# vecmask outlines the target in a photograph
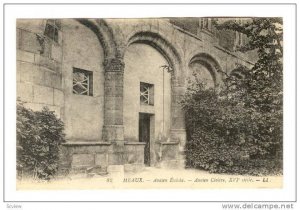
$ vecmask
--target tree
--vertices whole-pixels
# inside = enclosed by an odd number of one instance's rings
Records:
[[[187,143],[186,148],[187,166],[209,170],[212,172],[228,172],[232,173],[265,174],[282,172],[282,102],[283,78],[282,55],[283,51],[282,44],[282,19],[278,18],[249,18],[241,22],[231,19],[223,23],[213,22],[218,30],[231,30],[244,34],[248,37],[248,42],[237,50],[244,52],[256,50],[258,58],[253,67],[249,69],[241,65],[231,71],[233,73],[219,72],[225,74],[224,86],[221,91],[210,90],[203,88],[203,84],[199,83],[189,87],[182,103],[186,118],[187,134]]]
[[[247,43],[238,49],[243,52],[256,50],[258,57],[258,59],[250,70],[242,66],[238,66],[237,70],[245,73],[243,80],[236,79],[234,75],[231,75],[226,78],[226,82],[230,84],[227,86],[232,88],[228,90],[230,94],[238,92],[241,94],[239,100],[243,100],[247,106],[267,112],[273,112],[282,108],[283,78],[283,64],[282,66],[283,49],[282,45],[283,41],[282,20],[281,18],[250,18],[252,19],[247,19],[242,23],[232,20],[219,24],[215,22],[217,29],[222,30],[232,30],[246,35],[248,39]]]
[[[224,92],[227,94],[236,95],[230,100],[237,100],[237,103],[243,103],[245,108],[251,111],[260,126],[260,136],[257,136],[258,139],[267,139],[269,150],[275,152],[280,153],[282,150],[282,137],[283,107],[283,65],[282,61],[283,55],[283,25],[282,18],[250,18],[240,22],[232,20],[230,20],[222,24],[216,23],[216,27],[221,30],[232,30],[244,34],[248,38],[248,42],[237,50],[244,52],[256,50],[258,58],[254,65],[250,70],[242,66],[238,66],[238,71],[244,72],[244,76],[243,79],[237,78],[233,75],[230,75],[226,80],[228,89]]]

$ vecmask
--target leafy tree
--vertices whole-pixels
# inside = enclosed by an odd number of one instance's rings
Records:
[[[278,152],[282,151],[282,117],[283,113],[282,109],[283,101],[283,66],[282,62],[283,52],[283,39],[282,18],[252,18],[244,20],[244,22],[228,21],[223,24],[217,24],[217,28],[225,30],[232,30],[247,35],[248,41],[245,45],[240,47],[240,51],[245,52],[253,50],[257,52],[258,59],[251,69],[247,69],[242,66],[238,67],[241,72],[245,72],[243,79],[239,79],[232,75],[227,78],[228,88],[226,93],[235,95],[232,99],[243,103],[245,108],[251,111],[252,115],[257,117],[253,119],[256,120],[261,134],[255,138],[268,141],[269,151]]]
[[[252,68],[249,69],[241,65],[231,71],[233,73],[219,72],[225,75],[224,86],[222,90],[218,92],[212,89],[205,88],[204,85],[198,82],[189,87],[182,103],[186,118],[187,136],[186,154],[188,167],[192,167],[204,169],[214,172],[247,173],[250,174],[265,174],[281,172],[282,168],[282,78],[283,74],[282,59],[282,20],[279,18],[251,18],[242,23],[232,20],[232,19],[222,24],[215,22],[216,27],[221,30],[232,30],[244,34],[248,37],[248,41],[245,45],[240,47],[240,51],[244,52],[256,50],[258,59]]]
[[[17,107],[17,170],[19,174],[21,173],[24,175],[33,177],[35,179],[40,179],[49,180],[54,175],[58,168],[59,150],[61,143],[64,142],[64,136],[63,132],[64,126],[62,121],[55,116],[54,112],[45,107],[40,111],[33,111],[24,107],[22,104],[18,104]]]
[[[263,112],[273,112],[282,108],[283,78],[283,67],[282,63],[283,51],[282,43],[283,43],[282,18],[252,18],[245,20],[243,24],[233,20],[230,20],[222,24],[215,23],[216,27],[221,30],[232,30],[246,35],[248,39],[247,43],[239,48],[240,51],[245,52],[255,50],[259,58],[251,69],[247,69],[242,66],[238,66],[237,70],[244,72],[245,76],[242,80],[237,81],[238,79],[231,75],[227,77],[228,86],[231,87],[228,91],[231,93],[239,93],[240,96],[239,100],[243,100],[248,107],[252,107]]]

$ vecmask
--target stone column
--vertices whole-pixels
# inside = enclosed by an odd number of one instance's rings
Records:
[[[105,74],[104,93],[104,120],[103,135],[102,139],[105,141],[115,142],[118,144],[124,144],[124,138],[123,115],[123,86],[124,68],[124,64],[123,60],[116,58],[111,58],[104,61]]]
[[[171,112],[171,129],[170,136],[173,142],[174,141],[178,141],[179,143],[179,167],[184,167],[185,165],[185,152],[186,134],[185,123],[184,114],[180,104],[181,99],[182,100],[185,93],[185,87],[179,84],[174,84],[173,82],[172,91]]]

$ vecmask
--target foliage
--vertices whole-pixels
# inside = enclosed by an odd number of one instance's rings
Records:
[[[214,172],[245,173],[250,174],[268,174],[281,172],[282,168],[282,114],[282,38],[282,34],[280,24],[282,19],[272,18],[255,18],[243,24],[231,21],[216,26],[220,29],[237,31],[246,34],[249,40],[247,44],[240,49],[244,51],[257,49],[258,59],[250,70],[245,67],[240,65],[236,69],[232,70],[233,74],[229,74],[222,72],[225,75],[224,86],[221,90],[206,89],[204,84],[197,82],[189,87],[182,102],[183,109],[185,113],[187,132],[186,158],[188,167],[200,168]]]
[[[64,136],[63,132],[64,126],[62,121],[55,116],[54,112],[45,107],[40,111],[33,111],[24,107],[23,104],[17,104],[17,170],[19,174],[21,172],[25,175],[31,176],[35,179],[41,179],[48,180],[54,175],[57,170],[58,166],[59,150],[60,146],[64,141]]]
[[[243,103],[237,103],[228,98],[220,96],[220,93],[211,89],[205,89],[201,83],[198,83],[198,89],[190,88],[185,95],[185,99],[182,103],[185,114],[187,133],[186,155],[188,167],[200,168],[214,172],[245,173],[252,174],[259,174],[264,170],[268,173],[281,167],[281,162],[277,161],[281,154],[282,146],[282,126],[281,128],[282,115],[278,113],[274,114],[267,113],[263,114],[253,109],[245,107]],[[270,168],[268,166],[269,164],[277,166]]]
[[[242,66],[238,66],[235,70],[243,72],[245,74],[242,80],[237,82],[237,78],[233,75],[226,75],[227,86],[230,87],[227,93],[241,95],[236,99],[243,100],[246,106],[265,112],[272,112],[282,109],[283,71],[282,59],[283,51],[282,43],[283,39],[282,34],[282,18],[253,18],[245,23],[240,23],[233,21],[228,21],[223,24],[218,24],[216,25],[218,29],[233,30],[245,34],[248,38],[248,43],[240,47],[241,51],[245,52],[253,50],[257,51],[258,59],[251,69],[247,69]]]

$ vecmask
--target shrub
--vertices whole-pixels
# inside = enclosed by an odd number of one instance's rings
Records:
[[[185,115],[185,119],[187,132],[186,155],[186,161],[187,167],[197,168],[219,173],[227,173],[250,174],[256,175],[261,174],[280,173],[282,166],[282,112],[264,113],[248,107],[239,101],[229,97],[224,97],[223,91],[219,92],[212,89],[205,89],[203,84],[196,84],[188,89],[182,104]]]
[[[45,107],[40,111],[33,111],[24,107],[23,104],[17,104],[17,170],[18,174],[23,174],[34,178],[35,179],[40,179],[49,180],[56,172],[58,167],[59,151],[61,143],[64,142],[64,136],[63,132],[64,126],[62,121],[55,116],[54,112]]]

